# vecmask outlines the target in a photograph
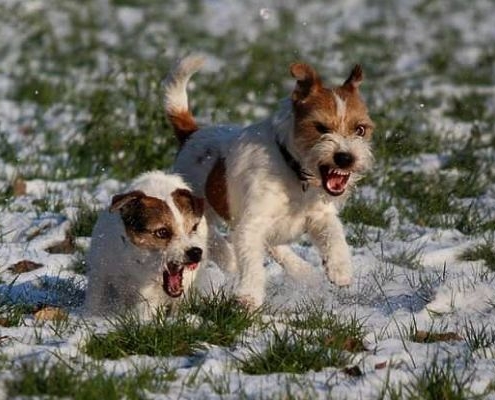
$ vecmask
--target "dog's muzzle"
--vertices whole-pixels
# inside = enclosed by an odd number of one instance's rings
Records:
[[[185,269],[189,270],[193,270],[197,269],[202,258],[203,250],[198,247],[193,247],[185,251],[185,262],[179,263],[171,262],[167,264],[167,269],[163,271],[163,284],[162,286],[167,295],[175,298],[181,296],[184,290],[182,282],[183,282],[183,274]]]

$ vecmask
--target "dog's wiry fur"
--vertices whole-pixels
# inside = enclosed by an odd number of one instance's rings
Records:
[[[287,245],[306,232],[319,250],[329,280],[338,285],[349,285],[352,279],[351,254],[345,239],[343,227],[338,217],[338,210],[357,180],[372,164],[370,141],[374,125],[358,90],[364,75],[357,65],[342,86],[326,88],[315,70],[307,64],[299,63],[291,65],[290,72],[297,82],[290,99],[283,101],[279,110],[267,119],[243,128],[236,126],[216,126],[198,129],[187,103],[186,84],[191,75],[200,68],[201,62],[197,56],[190,56],[181,61],[168,77],[165,92],[165,111],[182,145],[173,168],[191,184],[197,196],[205,196],[208,204],[206,214],[210,228],[209,245],[211,259],[230,271],[241,270],[236,294],[244,301],[257,307],[263,302],[265,291],[265,278],[263,262],[266,249],[277,260],[294,272],[304,273],[310,267],[292,252]],[[213,227],[218,219],[224,220],[231,226],[230,241],[225,240]]]
[[[93,231],[90,250],[87,259],[89,270],[88,286],[85,309],[87,313],[101,315],[119,312],[132,308],[147,319],[156,307],[173,305],[193,283],[206,246],[207,227],[203,212],[204,207],[203,200],[194,196],[181,177],[174,175],[167,175],[159,171],[153,171],[142,175],[133,181],[125,193],[114,196],[110,208],[101,213]]]

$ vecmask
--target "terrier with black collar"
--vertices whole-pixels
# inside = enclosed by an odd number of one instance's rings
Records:
[[[290,65],[290,72],[297,82],[289,100],[283,101],[279,110],[263,121],[244,127],[232,125],[213,126],[199,129],[188,107],[186,86],[193,73],[200,69],[203,59],[199,56],[189,56],[182,60],[168,76],[165,87],[165,111],[181,147],[173,169],[190,183],[195,194],[207,200],[206,216],[209,226],[209,246],[211,259],[231,271],[240,270],[240,276],[236,291],[241,301],[255,307],[261,305],[265,296],[265,274],[263,262],[267,250],[282,264],[294,270],[309,268],[308,264],[295,255],[287,245],[306,233],[319,250],[328,279],[338,286],[350,285],[352,279],[351,255],[338,211],[356,182],[371,166],[373,160],[370,142],[374,126],[359,90],[363,77],[361,66],[356,66],[342,85],[330,88],[325,87],[315,69],[303,62]],[[226,240],[214,227],[218,221],[226,221],[231,228],[230,239]]]

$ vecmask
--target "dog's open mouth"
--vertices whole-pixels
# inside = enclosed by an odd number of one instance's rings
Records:
[[[193,270],[198,269],[199,263],[189,263],[180,265],[173,263],[169,263],[167,266],[167,270],[163,270],[163,284],[162,286],[167,295],[175,298],[181,296],[184,290],[182,282],[183,280],[183,273],[185,269],[189,270]]]
[[[183,279],[183,268],[173,265],[168,265],[168,270],[163,271],[163,288],[166,293],[171,297],[179,297],[183,292],[183,287],[182,283]]]
[[[320,167],[321,180],[323,188],[332,196],[338,196],[344,193],[347,186],[348,181],[350,177],[350,172],[339,169],[330,169],[330,166],[324,165]]]

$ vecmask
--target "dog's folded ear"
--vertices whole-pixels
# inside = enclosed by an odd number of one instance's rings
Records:
[[[128,204],[132,201],[145,197],[146,197],[145,193],[139,190],[135,190],[127,193],[119,194],[113,196],[111,205],[109,209],[110,212],[114,212],[119,211]]]
[[[204,199],[194,196],[190,190],[186,189],[179,188],[172,193],[172,197],[175,204],[179,210],[183,213],[187,214],[191,214],[199,218],[203,216],[204,212]]]
[[[292,93],[292,100],[296,102],[302,101],[310,95],[320,89],[322,85],[321,79],[315,69],[309,65],[304,63],[293,63],[290,67],[290,71],[292,76],[297,80],[296,86]]]
[[[356,64],[358,65],[355,65],[346,81],[344,82],[343,87],[353,90],[358,89],[363,80],[364,76],[364,74],[361,65]]]

